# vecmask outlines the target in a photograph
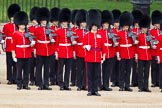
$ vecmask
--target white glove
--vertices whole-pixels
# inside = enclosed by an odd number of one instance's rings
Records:
[[[103,54],[102,59],[102,63],[106,60],[105,56],[107,55]]]
[[[5,43],[5,40],[1,40],[1,42],[0,43],[3,44]]]
[[[135,40],[134,44],[138,44],[140,42],[137,40]]]
[[[53,39],[51,39],[51,43],[55,43],[55,40]]]
[[[16,56],[15,51],[12,51],[12,58],[14,62],[17,62],[17,60]]]
[[[157,56],[157,63],[160,64],[160,56]]]
[[[58,60],[58,52],[55,52],[55,59]]]
[[[116,53],[117,56],[117,60],[121,61],[119,60],[121,60],[119,52]]]
[[[73,58],[76,59],[76,53],[77,52],[73,51]]]
[[[72,41],[72,44],[75,45],[77,44],[77,41]]]
[[[34,46],[36,42],[34,41],[32,41],[30,45],[31,45],[32,48]]]
[[[34,56],[36,59],[36,49],[34,49]]]

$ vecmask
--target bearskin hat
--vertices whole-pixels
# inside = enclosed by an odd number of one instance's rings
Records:
[[[78,11],[77,9],[73,10],[72,9],[71,16],[71,20],[72,24],[76,23],[75,18],[76,15]]]
[[[62,22],[66,22],[70,23],[71,17],[71,13],[70,9],[66,8],[64,8],[60,11],[59,16],[59,22],[61,23]]]
[[[133,24],[138,23],[139,23],[139,22],[142,17],[143,13],[139,10],[134,10],[133,9],[132,14],[134,18]]]
[[[101,24],[101,14],[98,10],[94,9],[90,9],[92,10],[89,10],[87,16],[87,21],[86,19],[87,23],[87,24],[89,28],[90,31],[92,29],[90,28],[94,25],[98,27],[99,28]]]
[[[151,20],[149,16],[147,15],[142,15],[142,17],[140,21],[139,20],[139,24],[140,28],[146,28],[150,27],[150,20]]]
[[[116,9],[112,10],[112,11],[114,18],[114,22],[119,22],[119,18],[121,14],[121,11],[117,9]]]
[[[14,15],[14,23],[16,26],[19,25],[28,25],[28,16],[26,12],[22,11],[18,12]]]
[[[54,7],[56,8],[52,8],[50,12],[51,17],[50,21],[53,22],[54,21],[58,21],[59,20],[59,16],[60,8]]]
[[[12,16],[13,18],[15,14],[20,11],[20,6],[17,4],[11,4],[8,8],[7,12],[9,20]]]
[[[126,11],[121,14],[119,19],[120,27],[127,26],[132,26],[133,24],[133,15],[129,12]]]
[[[162,14],[159,10],[155,10],[154,12],[153,10],[151,17],[152,21],[152,25],[156,24],[160,24],[160,23],[162,20]]]
[[[75,19],[77,25],[80,26],[81,21],[82,22],[86,22],[86,19],[87,11],[83,9],[79,10],[76,14]]]
[[[39,7],[33,7],[30,11],[30,21],[38,19],[36,17]]]
[[[108,11],[109,10],[106,10],[102,11],[101,15],[102,13],[102,21],[101,22],[102,24],[106,22],[110,24],[112,24],[114,19],[112,12]]]
[[[50,18],[50,13],[48,9],[49,8],[43,7],[38,9],[36,17],[38,22],[41,23],[39,22],[44,20],[48,22],[49,22]]]

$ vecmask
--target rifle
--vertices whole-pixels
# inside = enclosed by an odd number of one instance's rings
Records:
[[[68,31],[66,35],[69,39],[70,38],[71,41],[73,46],[74,45],[77,44],[72,42],[74,42],[77,40],[74,40],[80,36],[77,36],[75,32],[73,32],[70,25],[68,25]]]
[[[5,37],[6,37],[4,33],[0,32],[0,43],[2,46],[3,51],[4,51],[6,47],[5,44],[5,40],[2,39]]]
[[[151,35],[149,29],[147,32],[148,36],[146,38],[147,41],[150,42],[152,49],[156,49],[155,46],[156,48],[156,44],[158,44],[158,40],[156,39],[152,39],[155,37]]]
[[[116,47],[118,45],[115,43],[119,43],[116,41],[120,38],[115,36],[114,35],[114,34],[111,28],[110,29],[108,35],[109,39],[112,39],[113,43],[113,47]]]
[[[50,29],[50,25],[48,23],[45,30],[45,34],[48,35],[51,43],[54,43],[55,41],[53,37],[57,36],[54,32],[54,31]]]
[[[35,36],[31,35],[30,31],[29,33],[27,26],[25,32],[26,32],[25,35],[25,37],[29,39],[31,47],[32,46],[36,45],[35,44],[35,41],[34,40]]]
[[[132,30],[130,28],[128,32],[128,37],[132,38],[132,39],[134,43],[135,45],[137,41],[137,37],[136,33],[132,32]]]

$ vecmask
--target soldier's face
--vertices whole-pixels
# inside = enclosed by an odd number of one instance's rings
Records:
[[[160,29],[160,24],[154,24],[155,28]]]
[[[18,25],[19,29],[20,30],[24,30],[25,29],[25,25]]]
[[[47,22],[48,21],[45,20],[41,21],[41,26],[46,26]]]
[[[80,22],[80,27],[82,28],[86,28],[86,22],[82,22],[81,24]]]
[[[91,29],[92,32],[96,32],[98,28],[96,25],[93,25]]]
[[[34,26],[38,25],[38,22],[35,20],[33,20],[32,23]]]
[[[137,28],[139,28],[139,24],[137,23],[136,23],[133,25]]]
[[[54,26],[58,26],[58,21],[54,21],[52,22]]]
[[[119,28],[119,23],[117,22],[115,22],[114,25],[115,28]]]
[[[11,23],[14,23],[14,18],[12,16],[10,19]]]
[[[109,23],[104,23],[102,24],[103,28],[104,29],[108,29],[109,27]]]
[[[61,23],[62,27],[63,28],[68,28],[68,22],[63,22]]]
[[[147,28],[141,28],[142,32],[143,33],[147,33]]]
[[[123,29],[124,31],[128,31],[129,27],[130,26],[123,26]]]

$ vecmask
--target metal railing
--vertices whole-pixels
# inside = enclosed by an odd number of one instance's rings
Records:
[[[31,8],[34,6],[43,7],[48,7],[50,9],[54,7],[60,7],[60,0],[0,0],[0,5],[1,3],[0,8],[0,22],[4,22],[8,21],[7,12],[8,6],[9,8],[10,4],[15,3],[19,4],[21,8],[21,10],[26,12],[29,13]]]

